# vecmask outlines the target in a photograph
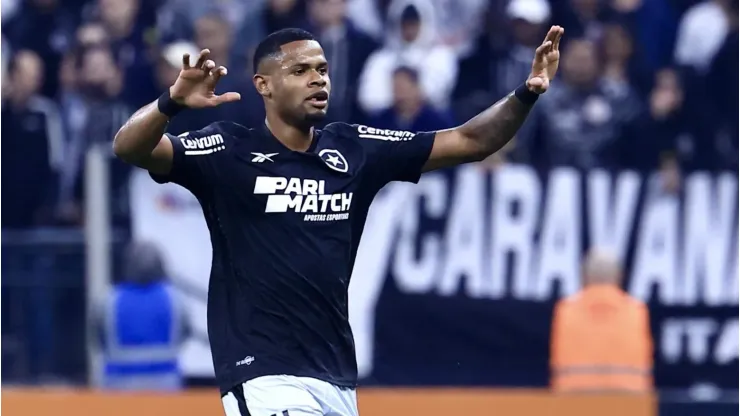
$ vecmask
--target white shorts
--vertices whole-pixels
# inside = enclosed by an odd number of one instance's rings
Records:
[[[356,393],[355,389],[351,388],[340,387],[314,378],[280,375],[259,377],[248,381],[234,388],[222,398],[226,416],[358,416]]]

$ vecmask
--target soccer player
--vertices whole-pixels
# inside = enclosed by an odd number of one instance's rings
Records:
[[[422,172],[483,159],[505,145],[517,132],[540,93],[545,93],[557,70],[562,27],[553,26],[535,53],[531,74],[519,88],[468,122],[456,128],[434,132],[406,132],[333,122],[321,130],[313,127],[326,116],[330,92],[330,70],[320,45],[310,33],[292,28],[270,34],[256,47],[254,85],[265,101],[266,124],[253,130],[230,122],[218,122],[178,136],[163,134],[168,121],[182,109],[211,107],[240,99],[239,93],[214,94],[215,85],[228,71],[209,59],[209,50],[203,50],[193,66],[185,54],[179,78],[161,98],[137,111],[116,134],[113,147],[118,158],[147,170],[158,183],[174,182],[190,190],[200,202],[210,233],[213,255],[208,298],[208,330],[214,368],[227,416],[357,416],[356,392],[357,371],[352,333],[348,320],[348,284],[370,203],[378,191],[391,181],[417,182]]]

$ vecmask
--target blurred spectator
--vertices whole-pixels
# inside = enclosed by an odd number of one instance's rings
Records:
[[[566,392],[586,391],[591,392],[602,391],[648,392],[653,389],[653,342],[650,327],[649,312],[645,304],[621,290],[622,276],[621,267],[613,254],[599,250],[592,250],[584,262],[583,273],[585,286],[579,293],[559,301],[554,310],[551,341],[551,386],[555,391]]]
[[[384,19],[386,10],[382,3],[387,3],[387,1],[371,0],[347,0],[347,13],[348,17],[357,28],[371,36],[378,41],[382,41],[385,29],[384,24]]]
[[[110,44],[111,40],[109,33],[101,23],[97,22],[87,22],[79,27],[76,34],[77,46],[81,47],[104,46]]]
[[[93,19],[98,19],[107,33],[110,42],[110,46],[117,65],[122,70],[123,82],[126,87],[121,93],[120,99],[133,108],[138,108],[157,98],[157,94],[154,81],[153,64],[150,54],[150,45],[153,39],[148,39],[150,28],[145,26],[145,20],[139,19],[140,13],[140,0],[97,0],[97,8],[92,11]]]
[[[678,18],[677,7],[675,0],[612,0],[612,4],[617,14],[616,20],[628,30],[633,40],[633,46],[634,52],[641,63],[651,72],[672,64]]]
[[[730,4],[738,0],[707,0],[693,6],[685,13],[680,23],[675,51],[675,60],[677,64],[690,67],[701,73],[706,71],[715,55],[721,46],[728,32],[728,16]]]
[[[378,111],[393,105],[392,79],[395,68],[399,66],[405,66],[415,69],[419,74],[420,83],[425,96],[434,107],[443,109],[448,107],[458,71],[458,62],[453,50],[439,42],[437,32],[434,8],[428,0],[393,0],[389,8],[388,33],[385,46],[370,56],[360,78],[359,103],[363,110],[370,113]]]
[[[436,12],[436,25],[440,41],[451,48],[460,59],[469,56],[473,51],[475,40],[480,33],[482,27],[484,22],[482,18],[490,0],[430,0]]]
[[[13,47],[17,49],[25,49],[33,51],[39,56],[44,64],[44,83],[41,87],[40,93],[51,98],[55,97],[58,89],[58,73],[62,55],[72,46],[75,28],[78,20],[76,15],[65,8],[60,0],[28,0],[23,2],[16,14],[6,22],[3,22],[2,30]]]
[[[674,44],[677,21],[676,2],[671,0],[549,0],[553,6],[554,22],[567,28],[566,42],[571,39],[584,38],[600,43],[605,30],[605,24],[615,23],[626,28],[633,40],[633,53],[635,58],[651,72],[668,65],[672,62],[671,50]]]
[[[556,7],[553,21],[565,28],[567,32],[565,41],[580,38],[585,38],[589,40],[598,42],[602,36],[603,28],[603,23],[607,13],[605,1],[597,0],[556,0],[552,2],[561,7]]]
[[[415,70],[401,66],[394,72],[393,85],[394,103],[392,107],[383,111],[371,118],[370,123],[375,127],[396,130],[405,130],[414,132],[439,130],[453,127],[454,123],[450,114],[433,108],[425,99],[419,83],[418,74]]]
[[[431,0],[432,5],[436,11],[437,20],[435,24],[437,28],[439,39],[442,43],[448,46],[460,57],[467,57],[473,50],[475,40],[484,22],[483,16],[487,6],[492,2],[485,0]],[[382,40],[385,35],[384,21],[388,13],[391,0],[348,0],[348,15],[357,28],[377,39]]]
[[[230,27],[239,28],[244,24],[247,17],[255,14],[267,0],[220,0],[216,1],[186,0],[166,0],[158,10],[156,26],[161,43],[170,43],[181,40],[192,38],[196,20],[202,16],[214,13],[224,16],[228,19]]]
[[[694,163],[695,141],[687,121],[689,117],[684,108],[684,92],[678,73],[671,69],[664,69],[657,73],[655,79],[655,86],[650,94],[648,104],[650,119],[645,137],[650,137],[650,141],[644,143],[642,155],[647,158],[658,156],[658,160],[645,160],[644,165],[649,166],[659,162],[664,178],[665,191],[677,191],[676,177],[682,169],[691,168]]]
[[[511,0],[506,7],[507,25],[511,30],[511,35],[506,37],[499,36],[499,28],[489,16],[487,30],[479,39],[474,54],[461,62],[455,92],[455,110],[458,121],[463,122],[471,118],[505,96],[526,80],[530,72],[534,50],[541,44],[546,33],[548,21],[550,17],[550,7],[546,0]],[[470,76],[470,74],[480,74],[480,76]]]
[[[21,0],[3,0],[0,4],[0,13],[3,24],[15,15],[19,9],[21,5]]]
[[[209,13],[198,18],[195,22],[195,26],[194,41],[199,49],[209,49],[211,59],[218,64],[234,70],[237,70],[231,58],[231,54],[233,31],[227,19],[222,15],[215,13]],[[198,53],[191,55],[194,59],[198,57]],[[244,68],[242,63],[240,68]]]
[[[0,54],[0,58],[2,65],[2,71],[4,75],[7,71],[10,59],[9,58],[13,52],[10,47],[10,45],[7,41],[6,37],[3,36],[1,39],[1,48],[2,53]]]
[[[710,67],[705,86],[709,100],[714,121],[714,126],[717,130],[716,145],[718,162],[716,168],[738,170],[738,143],[740,137],[738,116],[740,112],[738,94],[738,63],[740,59],[738,51],[740,47],[738,43],[738,1],[732,1],[728,10],[728,32],[721,47],[715,55]]]
[[[357,101],[358,80],[369,56],[378,46],[375,41],[367,35],[355,29],[346,17],[346,0],[308,0],[308,12],[309,22],[312,31],[322,46],[329,65],[331,80],[331,104],[328,111],[328,121],[360,122],[360,112]]]
[[[71,107],[66,109],[67,123],[71,135],[69,149],[65,157],[60,190],[60,209],[65,221],[76,223],[81,220],[80,213],[83,187],[85,155],[89,147],[96,144],[101,144],[108,147],[115,134],[132,113],[132,109],[120,97],[124,89],[122,70],[117,66],[111,50],[104,46],[96,46],[81,51],[77,63],[78,76],[75,82],[75,91],[67,103]],[[111,208],[118,225],[126,218],[128,210],[128,190],[126,186],[130,167],[112,157],[111,162],[111,195],[113,200]]]
[[[64,150],[63,132],[60,115],[56,103],[40,95],[44,79],[44,64],[40,56],[29,50],[19,50],[10,63],[8,79],[3,80],[2,133],[2,192],[5,202],[2,211],[2,228],[22,228],[48,224],[51,218],[58,170],[62,162]]]
[[[618,90],[607,86],[602,79],[602,69],[599,64],[596,48],[593,42],[583,39],[570,41],[562,54],[560,79],[547,94],[543,95],[534,109],[526,130],[520,132],[520,138],[526,138],[527,153],[541,166],[564,165],[585,169],[600,167],[612,169],[629,167],[635,162],[633,146],[637,139],[641,110],[641,103],[629,86]]]
[[[247,16],[244,23],[239,27],[234,49],[235,53],[251,73],[252,65],[251,61],[254,50],[260,41],[269,34],[283,28],[292,27],[303,27],[307,25],[305,14],[305,3],[298,0],[265,0],[256,11]]]
[[[133,243],[126,249],[123,281],[115,285],[109,297],[98,309],[99,320],[98,325],[105,365],[103,381],[103,387],[116,390],[179,390],[182,386],[182,375],[178,367],[178,357],[180,349],[190,330],[187,313],[168,282],[160,251],[153,244]]]
[[[638,157],[642,157],[641,166],[660,166],[659,185],[662,192],[675,193],[679,191],[683,172],[699,170],[711,170],[723,156],[714,139],[716,133],[706,130],[705,122],[696,114],[702,105],[699,103],[689,104],[679,72],[673,69],[663,69],[656,74],[654,87],[648,99],[649,119],[643,136],[650,139],[641,143]]]
[[[652,77],[648,69],[641,60],[641,55],[635,52],[636,45],[631,35],[626,27],[619,24],[613,23],[605,25],[602,43],[602,59],[604,63],[604,77],[610,88],[617,90],[628,90],[633,88],[643,97],[647,95],[652,85]]]

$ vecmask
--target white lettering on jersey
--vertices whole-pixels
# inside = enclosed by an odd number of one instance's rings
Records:
[[[220,134],[211,135],[199,138],[194,138],[190,139],[186,137],[188,133],[184,133],[178,136],[185,150],[185,155],[207,155],[225,149],[224,141],[222,135]]]
[[[325,181],[321,180],[294,178],[257,176],[253,193],[257,195],[267,195],[265,213],[284,213],[289,212],[304,213],[304,221],[318,222],[344,220],[348,220],[353,194],[352,192],[347,193],[325,194]]]
[[[408,131],[402,131],[386,129],[381,129],[365,126],[367,125],[359,125],[357,128],[360,138],[374,139],[388,141],[408,141],[413,139],[416,134]]]

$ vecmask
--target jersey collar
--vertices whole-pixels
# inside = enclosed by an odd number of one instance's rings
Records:
[[[296,151],[288,148],[276,137],[272,133],[265,122],[260,126],[261,133],[271,141],[274,142],[274,147],[277,149],[298,154],[308,154],[315,155],[315,151],[318,145],[319,138],[318,129],[316,128],[313,129],[313,134],[311,143],[306,151]]]

